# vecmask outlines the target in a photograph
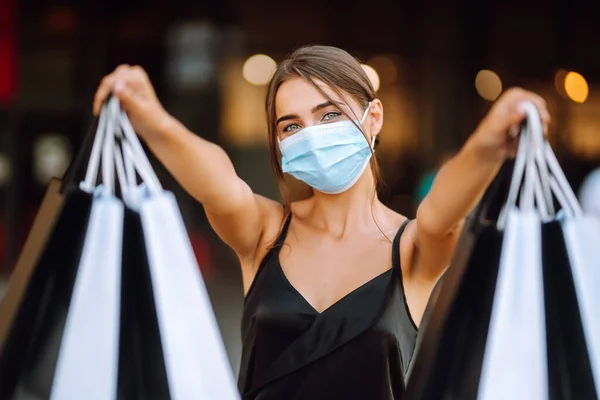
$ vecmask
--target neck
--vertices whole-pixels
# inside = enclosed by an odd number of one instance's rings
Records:
[[[314,221],[314,225],[321,229],[327,230],[337,237],[343,237],[347,231],[363,231],[370,230],[375,227],[373,216],[379,221],[378,215],[381,213],[381,203],[378,201],[375,190],[375,184],[370,166],[369,166],[354,186],[341,194],[331,195],[315,191],[311,209],[309,213],[310,218]]]

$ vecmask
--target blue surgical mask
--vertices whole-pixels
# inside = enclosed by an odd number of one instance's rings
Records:
[[[282,155],[282,170],[319,191],[328,194],[339,194],[351,188],[360,178],[367,166],[372,155],[372,149],[362,132],[353,121],[347,120],[326,124],[322,124],[306,127],[299,132],[283,140],[279,144]],[[370,102],[361,120],[356,122],[360,127],[364,121],[370,108]]]

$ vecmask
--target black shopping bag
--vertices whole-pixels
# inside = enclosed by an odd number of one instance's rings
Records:
[[[0,398],[18,399],[27,394],[41,399],[48,398],[50,391],[58,350],[85,237],[92,200],[91,195],[76,190],[66,192],[66,197],[63,209],[38,261],[23,295],[23,299],[9,330],[0,355]]]
[[[64,192],[73,186],[79,177],[83,175],[83,170],[92,146],[96,127],[94,123],[85,138],[80,150],[69,167],[63,179],[53,178],[49,184],[24,245],[10,277],[10,283],[0,305],[0,350],[5,340],[17,310],[22,300],[22,296],[29,281],[34,267],[35,267],[53,229],[64,204]]]
[[[497,224],[482,228],[479,234],[473,234],[473,227],[477,228],[477,222],[470,224],[457,250],[455,262],[459,267],[465,265],[462,274],[450,268],[441,287],[438,301],[431,307],[408,383],[407,399],[598,399],[594,376],[597,356],[598,308],[600,297],[589,280],[598,282],[596,249],[600,235],[600,223],[582,216],[575,196],[543,135],[541,120],[534,105],[526,103],[527,125],[522,135],[507,200]],[[563,222],[555,211],[556,199],[565,215]],[[491,268],[487,272],[476,269]]]
[[[152,285],[140,215],[131,209],[125,209],[122,275],[120,339],[118,389],[118,399],[123,400],[136,400],[169,399],[170,397],[159,328]]]
[[[60,342],[87,227],[93,197],[75,187],[81,176],[94,138],[95,126],[93,126],[63,180],[53,179],[48,189],[9,283],[7,294],[0,307],[0,399],[48,399]]]
[[[502,244],[502,236],[495,227],[495,223],[507,193],[508,178],[512,171],[512,162],[506,162],[476,208],[466,221],[451,264],[436,288],[425,313],[417,340],[417,345],[407,374],[407,399],[471,399],[476,397],[478,388],[480,367],[483,359],[491,312]]]
[[[545,224],[542,228],[542,254],[544,278],[544,291],[548,366],[549,400],[570,399],[581,399],[592,400],[597,399],[596,387],[593,376],[589,353],[582,324],[582,319],[568,253],[563,234],[563,230],[559,222],[555,221]]]

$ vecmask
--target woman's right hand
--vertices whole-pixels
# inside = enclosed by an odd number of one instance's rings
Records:
[[[210,224],[222,240],[226,243],[244,260],[253,260],[244,269],[244,281],[247,288],[255,274],[254,258],[267,224],[275,231],[283,218],[281,204],[254,194],[249,186],[238,176],[230,159],[221,147],[204,139],[189,130],[166,112],[160,103],[146,73],[141,67],[122,65],[102,80],[95,96],[93,110],[95,115],[99,114],[103,104],[111,93],[119,98],[122,109],[126,111],[133,128],[146,142],[149,148],[185,190],[203,205]]]
[[[93,109],[94,115],[99,115],[102,106],[111,93],[118,98],[122,109],[127,112],[128,117],[135,131],[147,140],[163,132],[163,128],[172,118],[161,105],[147,74],[140,66],[119,65],[113,72],[102,79],[95,95]]]

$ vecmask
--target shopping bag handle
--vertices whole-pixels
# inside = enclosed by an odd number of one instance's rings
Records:
[[[119,121],[123,136],[121,140],[123,150],[123,158],[125,161],[125,171],[129,185],[135,185],[135,170],[139,174],[143,181],[148,187],[152,194],[160,193],[163,190],[159,180],[142,146],[140,141],[131,124],[125,112],[121,110],[119,114]]]
[[[102,179],[104,191],[114,193],[114,180],[112,171],[107,170],[112,162],[112,143],[114,140],[114,135],[110,122],[110,114],[112,112],[107,103],[103,104],[96,128],[84,178],[79,183],[79,187],[83,190],[89,192],[93,192],[97,185],[99,168],[102,164]],[[78,180],[74,173],[68,177],[68,184],[73,185]],[[80,152],[76,161],[82,163],[84,153]]]
[[[69,189],[73,187],[78,186],[82,178],[86,174],[85,169],[88,161],[99,129],[100,119],[99,117],[95,117],[90,124],[82,144],[62,177],[62,182],[60,192],[63,194]]]
[[[530,145],[530,149],[533,153],[539,174],[539,180],[534,180],[535,197],[542,215],[550,219],[556,216],[553,206],[554,196],[569,218],[582,215],[582,209],[554,153],[550,144],[543,135],[543,130],[540,117],[536,107],[531,103],[525,103],[524,106],[528,114],[528,120],[532,121],[533,128],[531,132]],[[529,167],[536,171],[535,167],[531,163]],[[545,206],[549,207],[546,212]]]
[[[129,194],[129,187],[127,179],[127,175],[125,171],[123,156],[123,152],[121,151],[121,147],[115,139],[114,146],[114,158],[117,176],[117,180],[119,181],[119,185],[121,192],[122,198],[127,198]]]
[[[583,211],[579,202],[560,165],[556,156],[549,143],[546,142],[543,150],[552,174],[550,184],[553,192],[561,206],[569,217],[579,217],[583,215]]]
[[[533,210],[536,202],[539,210],[546,219],[555,214],[551,196],[551,178],[543,151],[543,147],[546,142],[543,131],[543,126],[539,112],[534,104],[530,102],[525,102],[520,105],[526,113],[526,119],[522,126],[516,158],[507,199],[501,211],[498,219],[497,228],[501,230],[504,228],[509,211],[519,205],[522,210]]]
[[[97,128],[84,180],[80,184],[81,188],[89,192],[95,190],[100,164],[104,194],[114,194],[115,189],[114,174],[115,168],[122,196],[126,198],[130,189],[136,186],[136,170],[153,194],[162,191],[160,183],[148,159],[138,138],[125,113],[120,107],[120,103],[118,98],[111,96],[102,106]]]
[[[114,195],[115,191],[114,172],[114,166],[116,161],[115,138],[115,131],[117,127],[119,109],[114,97],[110,97],[108,101],[103,104],[99,118],[99,120],[84,179],[80,183],[79,187],[83,190],[91,193],[95,191],[98,183],[98,171],[101,167],[102,194],[106,195]]]
[[[538,211],[541,215],[543,221],[550,221],[555,215],[553,204],[552,194],[550,186],[550,175],[547,163],[542,150],[545,140],[541,118],[537,109],[533,104],[528,102],[521,105],[525,110],[527,114],[527,129],[521,139],[526,150],[522,155],[525,159],[525,171],[523,179],[523,186],[519,203],[519,208],[524,211]],[[508,204],[508,207],[514,206],[514,204]]]

